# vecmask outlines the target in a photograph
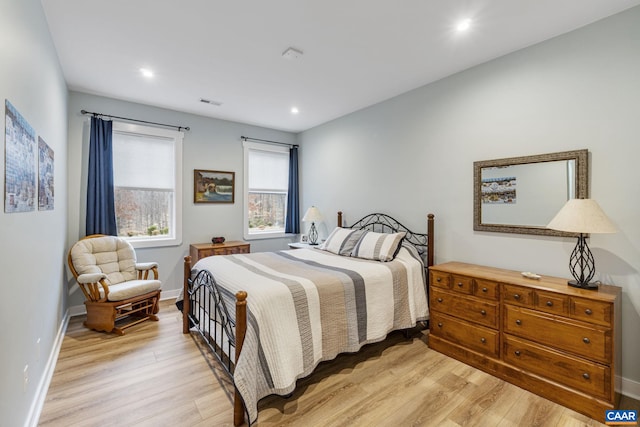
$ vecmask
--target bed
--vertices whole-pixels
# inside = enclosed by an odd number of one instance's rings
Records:
[[[368,215],[348,227],[344,225],[339,211],[337,226],[320,248],[206,257],[192,266],[190,256],[184,258],[183,333],[198,332],[233,380],[235,388],[234,409],[234,425],[241,425],[246,417],[250,424],[256,421],[258,400],[268,395],[275,394],[286,396],[294,391],[297,380],[311,374],[320,362],[334,359],[339,353],[356,352],[366,344],[384,340],[390,331],[411,328],[428,321],[427,270],[434,262],[434,214],[427,215],[427,233],[413,232],[388,215],[377,213]]]

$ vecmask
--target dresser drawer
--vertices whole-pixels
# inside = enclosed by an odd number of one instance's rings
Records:
[[[526,288],[514,285],[508,285],[504,284],[503,287],[503,297],[505,303],[521,305],[526,306],[534,306],[534,292],[531,288]]]
[[[572,387],[581,391],[610,400],[609,391],[611,387],[611,371],[609,367],[558,352],[550,348],[504,334],[503,339],[503,360],[528,371]]]
[[[457,275],[452,275],[451,278],[452,282],[451,285],[451,289],[457,292],[465,294],[471,294],[473,291],[473,278]]]
[[[607,350],[611,348],[610,331],[588,326],[562,318],[522,308],[506,305],[504,313],[504,332],[522,337],[585,357],[589,359],[605,363],[611,363],[612,354]]]
[[[437,271],[430,271],[431,276],[430,285],[433,286],[443,288],[450,288],[450,274]]]
[[[430,333],[459,345],[476,351],[495,358],[499,358],[499,332],[485,327],[475,325],[465,321],[437,312],[432,312],[430,319]]]
[[[491,281],[482,279],[475,279],[475,284],[473,294],[478,297],[493,300],[499,300],[499,283]]]
[[[609,303],[572,297],[570,301],[571,309],[571,317],[577,319],[608,326],[612,326],[612,317],[613,305]]]
[[[540,291],[535,291],[536,296],[535,301],[535,307],[540,310],[550,313],[564,315],[569,314],[569,298],[568,296],[550,292]]]
[[[430,295],[430,308],[433,310],[438,310],[456,317],[475,322],[493,328],[497,328],[499,319],[497,302],[492,303],[475,298],[456,294],[450,291],[444,291],[437,288],[432,288]]]

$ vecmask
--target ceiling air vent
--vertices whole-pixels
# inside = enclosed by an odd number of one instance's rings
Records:
[[[214,101],[202,98],[199,101],[203,103],[212,105],[216,106],[220,106],[223,104],[220,102]]]

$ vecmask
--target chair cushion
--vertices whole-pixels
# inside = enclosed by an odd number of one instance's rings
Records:
[[[161,282],[158,280],[132,280],[130,281],[124,282],[114,285],[109,286],[108,301],[120,301],[150,292],[161,288]],[[105,294],[101,288],[100,292],[101,296]]]
[[[104,236],[80,240],[71,248],[71,257],[73,265],[78,274],[83,274],[104,273],[107,277],[107,284],[112,285],[137,279],[137,275],[135,267],[136,261],[136,255],[132,246],[126,241],[114,236]]]

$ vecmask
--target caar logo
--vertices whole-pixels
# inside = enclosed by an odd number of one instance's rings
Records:
[[[637,411],[635,410],[605,410],[605,425],[638,425]]]

